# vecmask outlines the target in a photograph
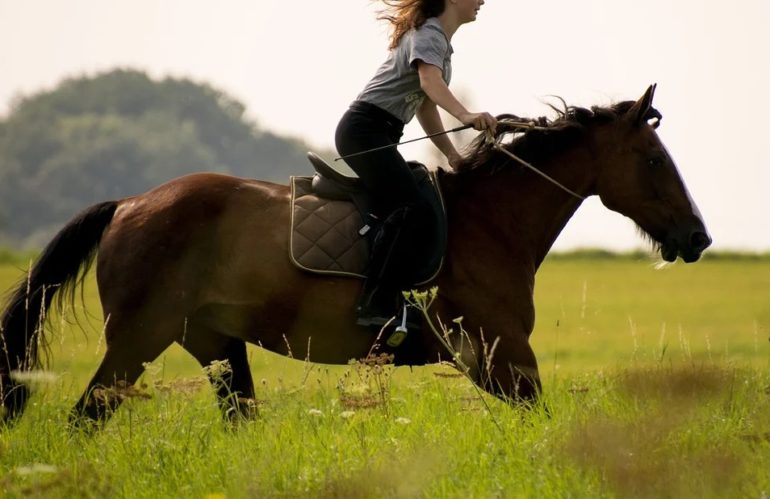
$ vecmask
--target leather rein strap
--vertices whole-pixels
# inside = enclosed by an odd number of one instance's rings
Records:
[[[512,159],[523,165],[571,195],[581,200],[581,201],[587,198],[573,191],[562,184],[526,161],[520,158],[502,146],[495,138],[491,132],[487,129],[486,138],[487,142],[493,145],[494,147],[508,156]],[[514,123],[521,126],[521,128],[540,128],[533,125],[533,123],[519,122]]]

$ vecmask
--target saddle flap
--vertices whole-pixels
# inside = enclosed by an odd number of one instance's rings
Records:
[[[308,271],[326,274],[355,277],[364,277],[367,264],[369,251],[367,238],[361,236],[358,231],[363,224],[361,215],[351,202],[320,198],[313,190],[310,177],[291,177],[292,195],[292,210],[289,248],[291,261],[298,267]]]
[[[316,273],[355,277],[365,277],[369,256],[369,243],[376,231],[372,230],[369,207],[370,201],[366,193],[360,189],[352,197],[349,192],[342,198],[328,195],[322,186],[329,185],[342,189],[340,185],[319,173],[313,177],[292,177],[292,197],[291,202],[292,216],[290,232],[290,259],[295,265],[304,270]],[[413,256],[421,262],[421,274],[415,277],[418,285],[428,282],[434,278],[441,267],[447,243],[447,223],[439,183],[435,173],[430,173],[425,166],[415,162],[409,163],[425,199],[430,201],[434,219],[430,229],[423,234],[423,240],[417,243]]]

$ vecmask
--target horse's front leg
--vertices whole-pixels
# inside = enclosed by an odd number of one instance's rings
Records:
[[[470,310],[463,321],[462,334],[451,336],[450,341],[459,368],[466,371],[471,379],[480,387],[491,394],[512,403],[530,403],[536,400],[541,391],[541,382],[536,358],[528,340],[534,323],[534,310],[531,306],[528,313],[522,313],[513,317],[503,317],[498,313],[492,313],[483,309],[475,309],[468,303],[464,303],[464,310]],[[457,316],[462,315],[456,310],[440,308],[438,316]],[[505,309],[516,309],[516,305],[510,304]],[[517,307],[526,311],[525,307]]]
[[[473,363],[473,367],[468,366],[473,380],[486,391],[504,400],[514,403],[533,403],[539,395],[542,387],[536,358],[528,340],[528,335],[522,334],[516,334],[483,339],[481,348],[477,350]]]

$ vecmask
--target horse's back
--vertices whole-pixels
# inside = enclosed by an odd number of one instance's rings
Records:
[[[167,224],[172,220],[180,221],[186,219],[209,220],[240,208],[251,209],[274,209],[277,205],[286,210],[290,195],[289,186],[263,181],[213,173],[196,173],[177,178],[158,186],[143,194],[121,200],[112,225],[130,224],[132,220],[139,219],[145,227],[151,222]]]
[[[153,203],[164,202],[178,202],[186,200],[203,200],[207,202],[235,198],[240,194],[257,198],[273,199],[289,197],[289,189],[288,185],[215,173],[195,173],[173,179],[150,190],[143,194],[131,199],[143,199]]]
[[[237,269],[243,274],[257,272],[257,266],[289,267],[287,257],[290,189],[285,185],[212,173],[189,175],[172,180],[143,194],[120,201],[111,225],[105,232],[99,249],[98,274],[100,286],[108,287],[125,280],[126,275],[145,276],[170,280],[180,287],[189,287],[205,292],[211,291],[211,287],[200,287],[202,279],[215,286],[225,278],[230,286],[236,283],[229,269]]]

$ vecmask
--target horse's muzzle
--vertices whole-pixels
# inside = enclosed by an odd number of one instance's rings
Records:
[[[685,233],[684,237],[675,237],[667,239],[661,247],[661,257],[668,262],[674,262],[679,256],[687,263],[692,263],[699,260],[703,252],[711,245],[712,241],[711,237],[706,233],[704,228],[700,227]]]

